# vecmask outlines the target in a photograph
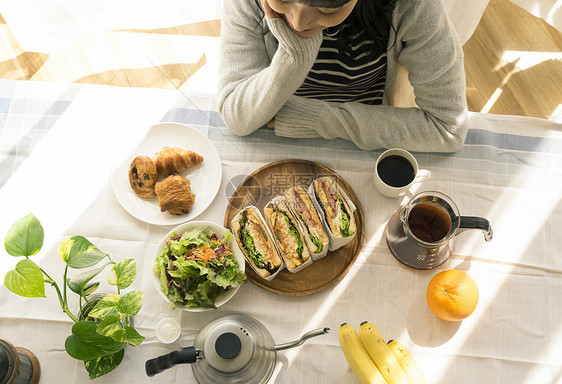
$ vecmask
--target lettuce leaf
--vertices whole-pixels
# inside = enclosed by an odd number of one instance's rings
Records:
[[[343,237],[348,237],[353,236],[354,232],[350,230],[350,214],[347,212],[342,196],[338,193],[337,197],[341,212],[340,231]]]

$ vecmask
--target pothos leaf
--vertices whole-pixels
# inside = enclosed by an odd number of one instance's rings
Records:
[[[96,330],[99,334],[110,337],[116,341],[122,342],[126,331],[122,324],[121,325],[120,316],[113,315],[108,316],[98,324]]]
[[[117,306],[121,296],[117,294],[111,294],[107,295],[96,304],[94,308],[90,311],[88,316],[93,318],[102,320],[108,316],[115,315],[120,316]]]
[[[116,341],[109,337],[101,335],[96,332],[97,324],[91,321],[79,321],[74,324],[72,328],[72,335],[66,338],[65,347],[68,354],[75,359],[87,361],[96,359],[109,354],[113,354],[120,351],[124,348],[124,344]]]
[[[112,285],[116,285],[120,289],[124,289],[130,286],[134,281],[136,277],[137,271],[137,265],[135,259],[126,259],[119,262],[113,266],[108,276],[108,282]]]
[[[43,273],[37,265],[32,261],[28,259],[24,259],[17,263],[15,269],[10,271],[5,275],[4,282],[5,286],[11,291],[16,294],[25,297],[35,298],[36,297],[45,297],[45,290]]]
[[[122,315],[130,317],[135,316],[139,311],[142,306],[143,302],[143,291],[131,291],[121,297],[118,303],[118,310]]]
[[[6,251],[13,256],[32,256],[39,252],[43,244],[44,238],[44,231],[38,219],[34,215],[30,213],[13,224],[5,235],[4,244]]]
[[[126,343],[135,347],[137,347],[144,341],[145,337],[144,337],[138,333],[135,329],[129,326],[128,325],[125,329],[125,333],[124,337],[122,341]]]
[[[89,379],[94,379],[104,375],[110,372],[116,368],[122,362],[124,355],[124,349],[123,349],[115,353],[106,355],[92,360],[84,361],[85,367],[89,374]]]
[[[96,247],[92,243],[82,236],[73,236],[62,241],[59,246],[58,251],[58,255],[69,267],[77,269],[85,268],[93,266],[106,257],[109,258],[109,255],[101,251]]]
[[[58,255],[60,259],[66,263],[72,256],[87,249],[94,245],[82,236],[74,236],[65,239],[59,244],[58,251]]]
[[[88,296],[96,292],[100,285],[100,283],[98,282],[91,282],[93,283],[88,283],[83,286],[78,287],[78,290],[76,291],[71,288],[71,290],[79,295],[84,296],[82,297]],[[69,286],[70,288],[70,283]]]
[[[68,280],[68,285],[71,290],[76,293],[80,295],[83,289],[85,291],[83,296],[93,293],[88,291],[87,287],[91,287],[91,284],[88,284],[92,278],[93,279],[96,276],[108,265],[113,263],[115,263],[111,261],[106,264],[98,268],[84,272]]]

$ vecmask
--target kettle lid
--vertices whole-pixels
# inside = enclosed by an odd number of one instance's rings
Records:
[[[243,324],[232,322],[222,322],[210,329],[203,343],[203,357],[211,367],[223,372],[233,372],[238,370],[245,366],[252,357],[254,350],[254,341],[252,336]]]

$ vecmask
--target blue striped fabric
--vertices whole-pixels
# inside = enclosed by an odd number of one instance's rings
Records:
[[[10,110],[9,109],[11,102],[12,99],[8,98],[0,98],[0,113],[6,113]]]
[[[196,109],[174,107],[160,121],[175,122],[198,126],[210,126],[217,130],[214,134],[221,132],[220,135],[236,141],[260,140],[265,138],[269,138],[276,143],[307,147],[311,146],[311,142],[318,146],[319,139],[304,140],[284,138],[275,136],[271,130],[265,127],[244,138],[240,138],[230,133],[217,111],[204,111]],[[464,146],[477,146],[484,145],[496,149],[503,149],[526,152],[561,153],[562,147],[562,140],[554,138],[547,138],[492,132],[487,130],[471,128],[468,132]],[[348,141],[335,139],[337,140],[325,141],[321,145],[328,148],[347,150],[358,149],[354,144]]]
[[[494,177],[511,177],[530,167],[540,166],[556,174],[562,173],[562,138],[559,134],[543,135],[540,127],[552,129],[559,125],[539,119],[524,118],[502,120],[503,130],[499,133],[489,129],[496,124],[486,125],[487,117],[492,115],[476,114],[477,119],[472,119],[465,145],[461,150],[453,154],[431,153],[416,153],[420,167],[435,171],[451,169],[478,174],[478,177],[489,177],[492,183]],[[287,153],[299,153],[299,158],[316,161],[341,169],[361,168],[367,162],[374,162],[383,150],[361,151],[351,142],[340,139],[331,140],[315,139],[293,139],[277,137],[272,130],[264,127],[245,137],[235,136],[226,126],[214,106],[213,98],[210,94],[204,106],[198,102],[194,102],[185,95],[159,119],[163,122],[176,122],[189,125],[199,130],[210,138],[226,161],[245,156],[273,162],[287,157]],[[3,81],[4,86],[0,91],[0,187],[4,184],[41,139],[57,122],[85,85],[72,85],[63,93],[45,92],[42,98],[37,98],[37,93],[30,93],[29,89],[49,89],[47,85]],[[525,119],[529,119],[529,125],[538,127],[527,135],[518,128],[526,125]]]
[[[61,99],[53,99],[53,95],[42,94],[41,90],[49,87],[49,83],[41,83],[29,84],[25,82],[10,80],[2,80],[0,91],[0,187],[7,181],[19,166],[30,154],[36,144],[47,134],[58,119],[70,105],[78,89],[76,85],[70,85],[64,89],[74,89],[63,95],[56,93],[56,97]],[[28,92],[29,88],[36,88],[44,98],[30,98]]]
[[[492,146],[499,149],[505,149],[529,152],[560,153],[560,148],[562,148],[562,140],[554,138],[550,138],[546,142],[544,138],[537,137],[523,136],[501,133],[503,134],[477,129],[471,129],[468,133],[465,143],[467,145],[485,145]],[[548,143],[550,145],[544,145]]]
[[[419,153],[415,154],[421,168],[431,169],[437,178],[440,173],[450,174],[450,170],[459,171],[459,175],[470,178],[476,182],[492,185],[513,183],[531,166],[538,167],[549,166],[554,174],[562,174],[562,140],[550,137],[525,136],[517,133],[516,126],[513,134],[499,133],[473,126],[468,132],[465,144],[461,150],[455,153]],[[254,162],[258,160],[265,162],[271,162],[287,158],[287,153],[299,153],[299,159],[315,161],[337,169],[363,169],[365,164],[374,163],[383,150],[365,151],[359,150],[352,142],[340,139],[331,140],[315,139],[294,139],[275,136],[273,130],[265,127],[245,137],[238,137],[229,130],[216,112],[193,109],[191,104],[187,107],[177,106],[163,117],[162,121],[171,121],[189,125],[208,135],[217,148],[223,159],[230,160]]]

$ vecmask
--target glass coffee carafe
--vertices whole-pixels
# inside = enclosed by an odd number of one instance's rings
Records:
[[[454,202],[449,197],[442,193],[434,191],[427,191],[414,196],[409,203],[395,212],[388,221],[385,231],[387,243],[392,253],[399,261],[408,266],[417,269],[432,269],[444,263],[450,256],[454,249],[455,236],[468,229],[479,229],[483,231],[485,240],[491,241],[493,233],[489,221],[485,218],[469,216],[460,216],[458,208]]]

